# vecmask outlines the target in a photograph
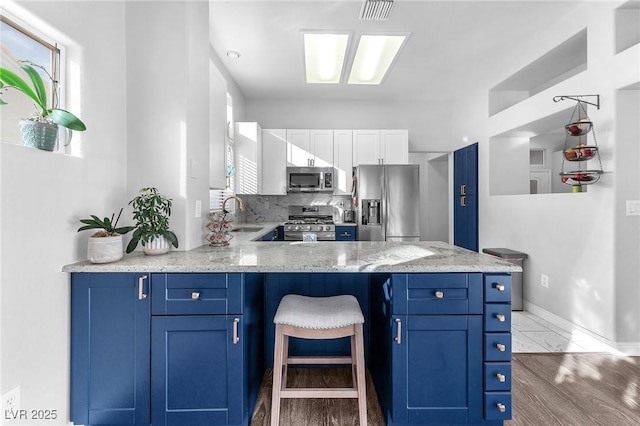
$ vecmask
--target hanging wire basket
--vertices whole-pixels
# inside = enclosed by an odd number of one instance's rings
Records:
[[[595,130],[592,122],[588,116],[583,101],[578,100],[576,105],[573,110],[569,123],[565,127],[566,134],[562,162],[562,170],[560,176],[562,182],[573,187],[573,192],[582,192],[582,185],[588,185],[593,184],[599,181],[603,172]],[[590,160],[597,160],[599,168],[595,169],[587,169],[587,162]],[[593,144],[588,143],[588,133],[592,134]],[[568,164],[572,164],[571,170],[567,170]],[[566,160],[567,166],[564,165]]]

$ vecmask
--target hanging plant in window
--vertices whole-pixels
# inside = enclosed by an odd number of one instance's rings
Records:
[[[0,96],[6,89],[15,89],[29,97],[34,103],[36,111],[31,117],[21,120],[19,124],[21,130],[24,145],[48,151],[53,151],[57,140],[59,126],[72,130],[81,131],[87,130],[85,124],[75,115],[65,110],[57,108],[57,98],[58,82],[54,80],[44,67],[29,61],[18,61],[22,70],[29,78],[30,84],[24,79],[6,68],[0,67]],[[45,85],[42,77],[36,68],[40,69],[53,81],[53,89],[50,103],[47,95]],[[7,104],[0,97],[0,105]]]
[[[562,169],[560,176],[562,182],[572,186],[572,192],[582,192],[583,185],[589,185],[599,181],[603,172],[594,126],[586,111],[584,104],[596,105],[599,109],[599,95],[584,95],[588,96],[598,96],[598,103],[594,104],[567,96],[555,97],[554,101],[569,99],[578,100],[574,108],[569,122],[565,127],[566,135],[563,153]],[[591,135],[592,143],[589,142],[589,135]],[[594,161],[597,165],[594,168]]]

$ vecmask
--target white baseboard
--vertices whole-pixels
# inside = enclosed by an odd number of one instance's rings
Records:
[[[571,322],[544,309],[525,300],[523,303],[524,310],[529,312],[569,332],[578,332],[607,346],[610,352],[616,354],[632,356],[640,356],[640,342],[614,342],[587,329]]]

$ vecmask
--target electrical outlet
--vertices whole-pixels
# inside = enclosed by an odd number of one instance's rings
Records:
[[[549,278],[547,275],[543,274],[541,274],[541,279],[540,283],[542,287],[548,288],[549,286]]]
[[[202,215],[202,204],[201,200],[196,200],[195,205],[195,216],[196,218],[200,218]]]
[[[3,418],[7,423],[2,424],[8,424],[14,419],[22,418],[21,414],[20,401],[20,386],[18,386],[2,395],[2,410]]]

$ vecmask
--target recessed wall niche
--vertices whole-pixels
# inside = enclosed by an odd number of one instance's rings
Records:
[[[510,130],[489,139],[489,192],[490,196],[499,195],[520,195],[533,194],[570,193],[572,187],[561,182],[559,174],[562,169],[562,162],[564,145],[566,134],[564,127],[568,118],[571,114],[572,107],[551,115]],[[587,192],[587,186],[583,186],[583,191]]]
[[[585,28],[526,66],[489,90],[489,115],[492,116],[514,105],[587,69],[587,29]]]
[[[617,54],[630,47],[640,43],[640,2],[636,0],[632,1],[628,1],[615,10],[615,50]]]

